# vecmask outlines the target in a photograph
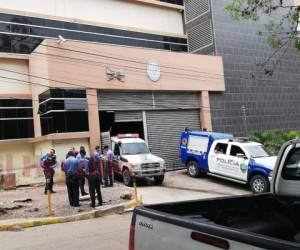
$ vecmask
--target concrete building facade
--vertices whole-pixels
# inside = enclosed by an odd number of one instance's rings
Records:
[[[0,113],[0,175],[5,178],[14,174],[17,185],[37,183],[43,180],[42,170],[39,165],[39,158],[52,148],[56,148],[58,160],[63,160],[67,151],[72,146],[78,147],[82,145],[91,150],[97,145],[105,142],[107,131],[112,135],[119,133],[138,132],[148,143],[152,151],[166,160],[167,167],[173,168],[178,166],[177,146],[179,133],[187,126],[199,129],[204,128],[212,131],[209,92],[221,92],[225,90],[222,58],[208,55],[193,55],[187,53],[187,38],[184,32],[183,5],[182,1],[171,0],[161,1],[146,0],[124,1],[113,0],[63,1],[16,1],[1,1],[0,8],[0,41],[1,45],[0,66]],[[63,177],[59,170],[56,178]]]

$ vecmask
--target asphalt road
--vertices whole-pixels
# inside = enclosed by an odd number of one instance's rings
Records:
[[[79,250],[83,249],[94,250],[128,250],[129,229],[131,218],[131,212],[123,215],[115,215],[89,220],[59,224],[30,228],[23,231],[9,232],[0,232],[0,250],[48,250]]]
[[[69,250],[85,249],[94,250],[108,249],[115,250],[128,250],[128,245],[129,229],[131,214],[126,214],[122,215],[116,215],[90,220],[61,224],[51,225],[27,229],[23,231],[11,232],[0,232],[0,250],[14,250],[18,249],[27,250]],[[144,203],[151,204],[165,202],[201,199],[232,195],[239,195],[251,193],[247,186],[207,176],[202,178],[192,178],[187,175],[185,170],[167,173],[163,186],[154,186],[151,180],[138,183],[138,192],[142,197]]]

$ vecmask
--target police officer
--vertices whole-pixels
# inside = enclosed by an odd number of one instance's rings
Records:
[[[82,197],[83,196],[88,195],[84,188],[85,184],[85,180],[86,174],[85,175],[86,168],[89,163],[89,161],[86,155],[86,151],[83,145],[82,147],[81,145],[79,153],[77,154],[76,158],[78,161],[78,163],[82,171],[80,172],[82,173],[79,177],[79,184]]]
[[[94,153],[92,159],[93,157],[93,162],[95,165],[95,167],[100,169],[100,183],[102,186],[103,182],[102,179],[103,177],[102,172],[103,174],[103,170],[101,162],[101,153],[100,146],[96,146],[95,149]]]
[[[73,151],[69,151],[67,155],[67,158],[64,163],[64,168],[66,175],[66,182],[68,193],[69,202],[70,206],[76,207],[80,207],[79,200],[79,177],[81,174],[81,169],[79,166],[78,162],[75,157]]]
[[[53,179],[55,172],[55,168],[57,163],[56,159],[55,150],[51,148],[50,152],[45,155],[41,158],[41,166],[44,170],[44,174],[46,182],[45,185],[45,189],[44,194],[47,194],[47,190],[50,190],[51,193],[55,193],[57,192],[53,191],[53,183],[54,185]]]
[[[102,157],[103,161],[103,168],[105,184],[106,188],[108,186],[113,186],[113,173],[112,166],[113,152],[110,150],[108,145],[105,145],[104,148]]]
[[[88,177],[89,189],[91,201],[90,207],[95,207],[95,193],[97,193],[97,197],[99,206],[102,206],[103,203],[101,191],[101,187],[100,178],[101,178],[100,173],[101,173],[100,164],[96,163],[96,160],[98,156],[94,156],[98,154],[95,154],[90,158],[90,161],[86,169],[86,174]],[[100,147],[96,145],[95,152],[97,153],[97,149],[98,151]]]

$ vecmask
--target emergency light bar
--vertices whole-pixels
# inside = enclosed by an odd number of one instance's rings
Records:
[[[119,139],[130,138],[139,138],[139,134],[137,133],[135,133],[131,134],[133,133],[129,133],[127,134],[117,134],[117,138]]]

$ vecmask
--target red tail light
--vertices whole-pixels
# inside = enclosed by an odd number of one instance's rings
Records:
[[[135,248],[135,229],[136,219],[136,215],[137,214],[133,213],[132,219],[130,227],[129,243],[129,250],[134,250]]]
[[[198,241],[208,245],[210,245],[223,249],[229,249],[230,247],[230,246],[229,242],[220,238],[215,237],[211,236],[196,232],[192,232],[191,234],[191,238],[196,241]]]

